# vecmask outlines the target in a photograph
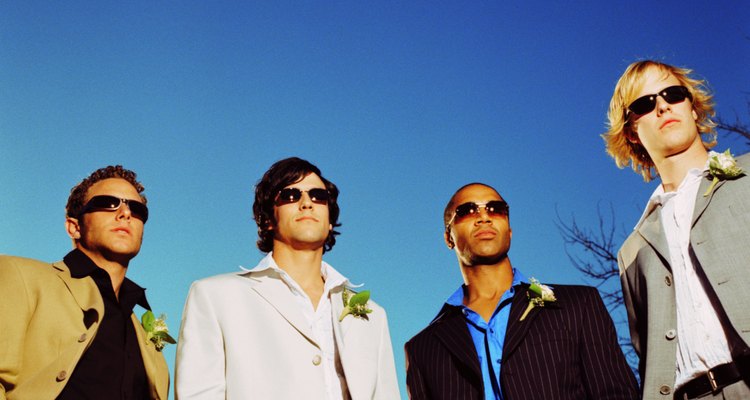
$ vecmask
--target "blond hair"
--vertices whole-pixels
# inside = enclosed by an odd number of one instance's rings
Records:
[[[643,75],[649,68],[656,68],[665,74],[674,76],[681,84],[687,88],[692,96],[692,107],[697,115],[696,124],[705,148],[709,149],[716,144],[716,123],[710,118],[715,115],[713,97],[706,85],[705,80],[701,80],[691,77],[692,70],[673,66],[652,60],[646,60],[631,63],[618,81],[611,100],[608,112],[608,130],[602,136],[606,144],[606,152],[613,157],[618,167],[623,168],[629,165],[648,182],[659,173],[655,170],[653,162],[646,149],[637,139],[637,133],[633,131],[629,122],[627,107],[635,98],[644,85]]]

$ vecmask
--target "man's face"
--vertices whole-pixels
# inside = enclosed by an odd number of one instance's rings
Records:
[[[670,104],[661,97],[657,95],[655,109],[643,115],[632,115],[632,130],[637,133],[637,141],[643,145],[653,160],[657,164],[668,157],[676,155],[697,146],[703,147],[696,123],[697,114],[693,110],[690,98],[676,104]],[[674,76],[656,68],[648,68],[644,74],[643,79],[643,86],[635,98],[658,93],[670,86],[681,85],[680,81]]]
[[[82,215],[78,218],[68,218],[66,224],[69,234],[76,242],[76,247],[80,249],[98,264],[103,260],[120,262],[125,265],[138,254],[141,246],[144,228],[144,221],[133,216],[128,205],[121,203],[119,208],[113,211],[103,210],[92,210]],[[108,178],[95,183],[88,190],[84,199],[84,205],[94,196],[107,195],[122,199],[137,201],[143,201],[134,186],[122,178]]]
[[[301,180],[285,187],[298,189],[303,192],[299,201],[287,204],[275,205],[274,210],[274,216],[276,221],[274,239],[274,249],[280,243],[297,250],[322,248],[332,227],[329,221],[329,210],[327,204],[321,204],[312,200],[308,191],[312,189],[325,189],[325,185],[318,175],[313,173],[306,176]]]
[[[507,215],[500,215],[492,213],[488,213],[486,208],[481,207],[477,213],[454,220],[445,236],[446,244],[451,248],[455,248],[458,258],[462,265],[466,266],[495,264],[506,257],[510,247],[512,234]],[[504,200],[494,189],[481,185],[472,185],[461,190],[454,198],[454,207],[468,202],[472,202],[480,204],[495,200]]]

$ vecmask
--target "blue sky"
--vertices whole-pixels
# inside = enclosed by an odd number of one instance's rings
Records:
[[[141,253],[133,262],[127,276],[144,286],[156,314],[164,312],[176,334],[190,283],[203,277],[253,266],[263,256],[255,247],[256,231],[251,212],[253,186],[273,161],[293,155],[308,159],[341,188],[341,237],[326,259],[354,282],[360,282],[388,312],[399,377],[405,396],[403,344],[430,321],[450,293],[462,282],[455,256],[442,242],[442,209],[454,190],[468,182],[481,181],[496,187],[510,203],[513,240],[510,257],[514,266],[546,283],[586,283],[569,261],[555,223],[556,215],[595,227],[598,207],[615,207],[619,229],[630,231],[655,184],[646,184],[630,170],[619,170],[605,153],[602,138],[609,99],[617,79],[630,62],[647,57],[691,68],[710,82],[720,116],[747,118],[750,84],[750,9],[743,0],[714,2],[444,2],[65,2],[9,1],[0,3],[0,189],[0,252],[52,261],[61,259],[72,246],[64,231],[64,207],[70,188],[96,168],[117,163],[136,171],[145,186],[151,212]],[[717,150],[747,151],[743,142],[721,137]],[[171,368],[175,348],[164,350]]]

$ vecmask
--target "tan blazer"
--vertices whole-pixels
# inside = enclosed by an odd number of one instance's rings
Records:
[[[175,399],[275,399],[326,399],[321,350],[287,286],[269,270],[225,274],[198,281],[192,285],[185,307],[177,351],[175,371]],[[341,287],[331,293],[334,335],[352,400],[376,399],[391,400],[400,398],[391,343],[385,311],[372,301],[368,304],[373,311],[367,320],[347,316],[341,323],[337,320],[343,308]]]
[[[51,264],[35,260],[9,256],[0,256],[0,363],[0,400],[23,400],[54,399],[63,389],[84,352],[92,343],[97,332],[104,308],[99,290],[91,278],[73,279],[68,268],[62,261]],[[134,313],[132,317],[144,363],[152,399],[167,399],[169,384],[169,372],[165,359],[145,337],[145,333]]]
[[[640,357],[639,368],[644,399],[672,399],[674,391],[677,343],[677,321],[675,293],[667,241],[660,220],[660,205],[648,212],[644,220],[626,240],[619,252],[619,263],[624,302],[628,313],[632,344]],[[701,183],[697,194],[690,236],[690,249],[694,265],[700,265],[705,272],[708,284],[726,313],[729,322],[745,343],[750,343],[750,314],[747,310],[750,298],[750,177],[746,175],[733,180],[721,181],[708,196],[703,196],[712,179],[706,175]],[[736,159],[745,172],[750,174],[750,154]],[[736,359],[741,354],[733,354]]]

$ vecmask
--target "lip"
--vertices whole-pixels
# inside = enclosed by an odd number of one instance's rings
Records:
[[[679,120],[674,118],[669,118],[671,119],[668,119],[661,124],[660,129],[662,129],[670,125],[670,126],[676,123],[681,122]]]
[[[131,233],[129,229],[126,227],[118,227],[111,230],[116,233],[121,232],[123,232],[129,235]]]
[[[311,220],[310,221],[318,222],[318,219],[312,216],[306,215],[307,216],[302,216],[294,220],[298,222],[301,221]]]
[[[493,230],[489,229],[483,229],[478,231],[473,235],[473,236],[478,239],[491,239],[497,236],[497,232]]]

